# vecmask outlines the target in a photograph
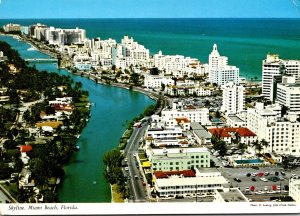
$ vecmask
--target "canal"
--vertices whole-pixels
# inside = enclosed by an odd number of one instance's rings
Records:
[[[71,74],[65,70],[58,70],[56,63],[35,63],[34,66],[38,69],[70,76],[76,81],[80,81],[84,90],[88,90],[89,94],[90,102],[94,104],[91,108],[91,116],[87,125],[83,131],[77,143],[80,147],[80,151],[74,154],[70,162],[65,168],[65,179],[61,187],[58,188],[58,192],[60,201],[69,203],[74,202],[84,203],[107,202],[111,202],[111,195],[109,183],[107,184],[103,175],[104,166],[102,160],[103,154],[117,146],[119,140],[126,127],[126,122],[143,112],[146,107],[156,102],[143,94],[125,89],[97,84],[93,81],[87,78]],[[47,58],[48,56],[38,51],[30,49],[30,45],[24,42],[11,38],[13,37],[0,36],[0,40],[5,41],[11,45],[14,49],[18,50],[22,58]]]

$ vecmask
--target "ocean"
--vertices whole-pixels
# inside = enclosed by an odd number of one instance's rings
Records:
[[[10,20],[0,19],[0,26],[9,23],[19,23],[23,25],[30,25],[39,22],[51,26],[62,28],[75,28],[77,27],[85,29],[88,38],[100,37],[102,39],[114,38],[119,42],[124,35],[130,36],[150,50],[150,54],[155,54],[160,50],[165,54],[177,54],[197,58],[204,63],[208,63],[208,56],[212,49],[214,43],[218,44],[218,49],[221,55],[228,56],[230,65],[234,65],[240,68],[240,75],[249,79],[254,78],[261,79],[261,75],[262,61],[268,53],[274,53],[279,54],[282,59],[300,59],[300,19],[191,19],[186,19],[24,19]]]

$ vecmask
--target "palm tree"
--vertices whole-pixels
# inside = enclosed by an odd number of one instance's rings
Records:
[[[247,148],[247,144],[239,142],[237,146],[238,148],[241,152],[241,159],[242,161],[242,157],[245,152],[245,151]]]
[[[269,145],[269,143],[264,139],[263,138],[260,142],[260,143],[262,146],[265,151],[265,147],[266,149]]]
[[[254,140],[256,141],[252,142],[252,147],[256,148],[255,149],[255,153],[256,152],[258,151],[259,155],[262,149],[263,149],[261,144],[258,140]]]

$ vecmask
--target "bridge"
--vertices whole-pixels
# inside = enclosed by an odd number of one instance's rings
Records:
[[[31,58],[31,59],[29,58],[24,60],[27,62],[36,63],[46,63],[57,62],[57,59],[51,58]]]

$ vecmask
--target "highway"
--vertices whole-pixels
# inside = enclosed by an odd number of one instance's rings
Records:
[[[146,202],[146,195],[142,181],[142,177],[138,167],[137,166],[137,161],[135,156],[134,155],[138,153],[139,142],[144,134],[145,131],[149,123],[145,122],[144,121],[141,128],[139,128],[135,127],[133,132],[130,138],[124,151],[125,157],[127,160],[129,170],[125,172],[128,172],[128,184],[130,191],[131,196],[129,200],[135,202]]]

